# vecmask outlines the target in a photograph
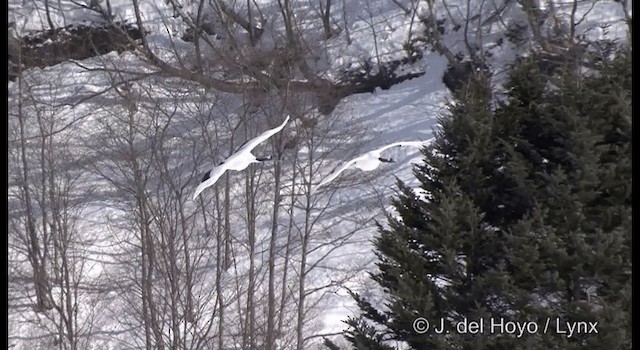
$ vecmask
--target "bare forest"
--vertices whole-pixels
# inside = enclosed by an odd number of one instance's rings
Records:
[[[410,163],[401,162],[375,172],[350,172],[315,192],[311,189],[341,163],[383,142],[411,138],[430,139],[436,116],[448,93],[476,74],[491,74],[496,81],[502,79],[500,67],[524,50],[535,50],[550,68],[557,57],[570,55],[588,65],[592,60],[589,34],[610,32],[612,24],[624,29],[631,24],[630,4],[623,2],[534,0],[96,0],[10,0],[9,5],[8,170],[8,283],[9,347],[16,349],[320,349],[324,338],[340,335],[341,319],[328,326],[327,312],[352,313],[347,290],[369,291],[365,282],[375,257],[369,244],[377,223],[394,214],[388,207],[395,176],[411,176]],[[431,99],[432,110],[417,111],[423,123],[412,126],[370,118],[351,99],[364,99],[420,77],[435,82],[439,100]],[[288,114],[292,118],[284,129],[254,150],[256,156],[272,156],[270,161],[251,165],[243,171],[229,171],[194,201],[191,195],[204,174],[248,140],[280,124]],[[599,15],[604,4],[620,17],[618,22]],[[433,75],[427,57],[437,57],[443,69]]]

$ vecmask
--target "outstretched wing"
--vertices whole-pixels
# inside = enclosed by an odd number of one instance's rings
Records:
[[[289,120],[290,116],[288,115],[282,124],[275,128],[266,131],[261,134],[253,139],[246,142],[238,149],[237,153],[244,152],[250,152],[257,146],[261,143],[265,141],[272,136],[281,131]]]
[[[336,178],[344,171],[348,168],[352,166],[355,162],[359,160],[362,156],[355,158],[348,162],[343,165],[339,168],[334,171],[324,179],[317,185],[315,187],[313,191],[311,192],[315,192],[319,187],[323,186],[332,181]]]
[[[214,167],[213,169],[204,176],[203,180],[197,187],[194,194],[193,198],[194,202],[196,199],[203,190],[213,185],[224,173],[227,169],[224,162],[218,166]]]
[[[402,141],[393,143],[382,147],[376,150],[379,154],[380,153],[390,148],[401,146],[399,147],[409,147],[420,148],[425,146],[433,140],[431,139],[428,140],[424,141]]]

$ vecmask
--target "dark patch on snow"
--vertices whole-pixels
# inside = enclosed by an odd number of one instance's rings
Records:
[[[19,64],[24,69],[51,66],[72,59],[81,60],[115,51],[119,53],[133,48],[132,42],[141,39],[144,35],[140,29],[135,25],[122,22],[108,23],[98,23],[85,22],[31,33],[21,38],[9,38],[10,43],[8,52],[9,68],[9,78],[14,80],[19,71]]]
[[[213,23],[205,21],[201,25],[200,29],[198,32],[199,35],[206,34],[212,36],[219,40],[219,38],[215,31],[215,27]],[[190,26],[181,37],[182,40],[186,42],[194,42],[196,35],[196,29]]]
[[[338,79],[339,82],[335,88],[319,94],[318,103],[318,111],[322,114],[328,114],[332,112],[341,99],[352,94],[367,93],[374,93],[377,87],[383,90],[388,90],[394,85],[424,75],[424,71],[417,71],[411,65],[423,57],[422,50],[413,48],[408,56],[395,60],[382,63],[377,69],[371,59],[364,60],[359,67],[343,70]]]
[[[488,69],[485,65],[475,63],[469,60],[467,61],[463,61],[459,63],[449,64],[443,75],[442,81],[447,88],[453,93],[460,89],[473,77],[475,73],[481,73],[479,72],[487,73]]]

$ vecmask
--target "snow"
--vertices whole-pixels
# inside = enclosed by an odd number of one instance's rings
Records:
[[[94,348],[119,349],[140,345],[130,332],[131,313],[137,306],[127,305],[121,299],[121,293],[139,293],[138,286],[117,285],[133,274],[123,263],[139,252],[137,231],[125,221],[135,214],[127,210],[131,194],[113,184],[126,181],[125,175],[109,161],[127,147],[134,149],[141,166],[154,167],[144,139],[129,140],[124,126],[128,113],[118,102],[109,74],[88,71],[84,68],[102,68],[106,64],[133,72],[153,72],[132,53],[126,52],[26,71],[25,80],[37,97],[36,104],[54,115],[53,130],[69,144],[65,149],[69,158],[77,162],[92,162],[115,182],[109,184],[94,173],[88,174],[78,187],[83,205],[77,214],[81,218],[75,231],[86,236],[74,249],[81,251],[88,262],[79,272],[88,284],[102,280],[113,281],[112,290],[104,291],[94,310],[80,310],[79,318],[88,322],[95,319],[95,327],[103,336],[93,344]],[[406,182],[420,199],[428,199],[412,175],[412,164],[420,162],[423,156],[416,150],[387,150],[384,155],[398,160],[369,172],[351,171],[342,174],[335,191],[321,191],[310,197],[306,192],[307,182],[290,174],[283,179],[282,193],[287,211],[293,213],[294,227],[280,217],[277,233],[284,239],[289,237],[299,250],[304,233],[309,233],[310,262],[321,261],[317,268],[308,271],[308,289],[329,285],[309,295],[309,301],[317,304],[313,327],[306,330],[318,334],[338,332],[346,328],[342,321],[358,312],[351,298],[340,285],[362,293],[381,305],[384,300],[367,273],[375,269],[371,240],[377,234],[373,219],[383,222],[383,211],[393,212],[388,200],[394,193],[395,177]],[[425,52],[423,57],[414,64],[402,68],[404,72],[425,72],[421,76],[373,93],[353,95],[343,99],[334,110],[330,133],[350,130],[342,143],[321,142],[301,145],[296,156],[302,160],[312,155],[321,157],[319,168],[311,182],[316,183],[328,176],[335,167],[365,152],[399,140],[429,140],[438,126],[436,118],[446,111],[446,101],[450,94],[441,81],[448,61],[437,53]],[[220,94],[214,99],[204,88],[175,79],[151,76],[133,84],[130,88],[142,102],[166,113],[161,126],[154,125],[148,109],[135,114],[139,129],[151,135],[163,129],[170,179],[190,193],[201,177],[202,165],[218,160],[229,154],[231,129],[238,124],[245,101],[239,96]],[[406,57],[403,44],[423,28],[418,19],[404,14],[393,2],[386,0],[354,0],[344,2],[351,43],[347,42],[344,31],[321,44],[325,50],[317,59],[316,66],[326,69],[326,77],[335,80],[343,68],[359,69],[368,61],[378,64]],[[142,0],[140,6],[146,28],[153,33],[148,39],[158,56],[170,62],[178,62],[175,51],[189,53],[192,47],[178,38],[185,30],[165,1]],[[215,211],[219,203],[208,195],[203,210],[194,203],[184,204],[194,213],[186,228],[194,238],[193,258],[200,259],[202,271],[215,271],[215,227],[221,220]],[[577,18],[587,15],[577,28],[591,37],[625,37],[622,8],[614,1],[598,1],[591,11],[588,2],[580,5]],[[239,297],[237,304],[247,302],[243,292],[249,268],[246,214],[239,214],[230,222],[233,245],[233,266],[223,276],[223,283],[239,281],[236,289],[223,292],[225,298]],[[42,1],[26,2],[11,0],[9,4],[10,21],[16,22],[16,32],[21,35],[48,27]],[[47,334],[33,322],[34,313],[24,309],[9,309],[9,340],[19,348],[31,348],[30,339]],[[515,58],[520,50],[507,41],[501,46],[490,44],[504,36],[505,24],[497,21],[488,28],[482,49],[493,53],[492,68],[496,70]],[[52,1],[52,20],[57,26],[97,19],[96,13],[79,7],[69,0]],[[270,197],[262,196],[262,212],[256,223],[257,261],[263,262],[271,233]],[[231,209],[244,213],[244,180],[251,174],[247,171],[230,175]],[[112,0],[111,5],[118,20],[136,21],[130,0]],[[210,281],[194,292],[203,309],[210,308],[216,294]],[[454,53],[464,51],[464,32],[448,31],[443,37]],[[318,20],[309,15],[300,19],[310,42],[320,42],[320,37],[311,29],[320,27]],[[264,181],[265,194],[272,188],[270,165],[252,168],[251,172]],[[268,8],[264,30],[280,28],[282,19],[273,8]],[[283,42],[284,38],[275,35],[255,49],[257,57],[272,44]],[[290,259],[291,286],[301,272],[300,260]],[[466,2],[460,1],[452,15],[455,21],[463,24]],[[517,5],[513,5],[506,14],[515,21],[526,21]],[[298,10],[311,14],[315,1],[297,1]],[[281,132],[286,137],[297,135],[297,119]],[[13,287],[8,294],[22,299],[34,293]],[[122,128],[118,138],[105,139],[103,132],[110,128]],[[312,203],[311,226],[305,226],[305,203]],[[242,141],[261,131],[246,129],[238,135]],[[189,336],[204,328],[204,324],[189,324]],[[422,17],[429,13],[425,2],[420,2],[418,12]],[[10,185],[10,203],[17,198],[18,188]],[[19,271],[30,271],[26,261],[14,264]],[[493,9],[473,7],[486,18]],[[18,251],[10,253],[11,263],[23,258]],[[286,196],[294,189],[303,195],[293,200]],[[335,2],[335,14],[343,14],[342,2]],[[570,11],[568,4],[559,8],[560,14],[565,17]],[[27,136],[38,135],[37,126],[32,124]],[[155,188],[159,180],[150,175],[149,188]],[[264,298],[266,286],[260,285],[256,295]],[[17,83],[8,83],[10,94],[17,89]],[[214,45],[224,45],[225,37],[219,37]],[[285,262],[282,257],[275,265],[281,269]],[[56,129],[66,123],[73,126],[63,130]],[[266,8],[275,2],[260,0]],[[597,26],[603,23],[611,25],[606,30]],[[40,141],[32,140],[34,152]],[[66,105],[54,111],[52,105]],[[160,231],[158,218],[154,227]]]

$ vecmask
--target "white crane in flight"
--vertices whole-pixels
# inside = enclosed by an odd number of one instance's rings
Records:
[[[390,144],[368,152],[349,161],[334,171],[323,180],[319,184],[315,186],[314,191],[332,181],[340,175],[344,171],[352,166],[363,171],[371,171],[377,168],[382,163],[389,163],[395,161],[391,158],[386,158],[382,157],[382,152],[394,147],[409,147],[420,148],[428,144],[431,140],[425,141],[403,141]]]
[[[193,199],[194,201],[203,190],[211,186],[228,170],[241,171],[245,169],[251,164],[271,160],[272,156],[262,157],[258,158],[251,153],[254,148],[274,135],[282,130],[291,117],[287,116],[283,123],[277,127],[266,131],[253,139],[246,142],[235,152],[218,165],[214,167],[206,173],[194,193]]]

